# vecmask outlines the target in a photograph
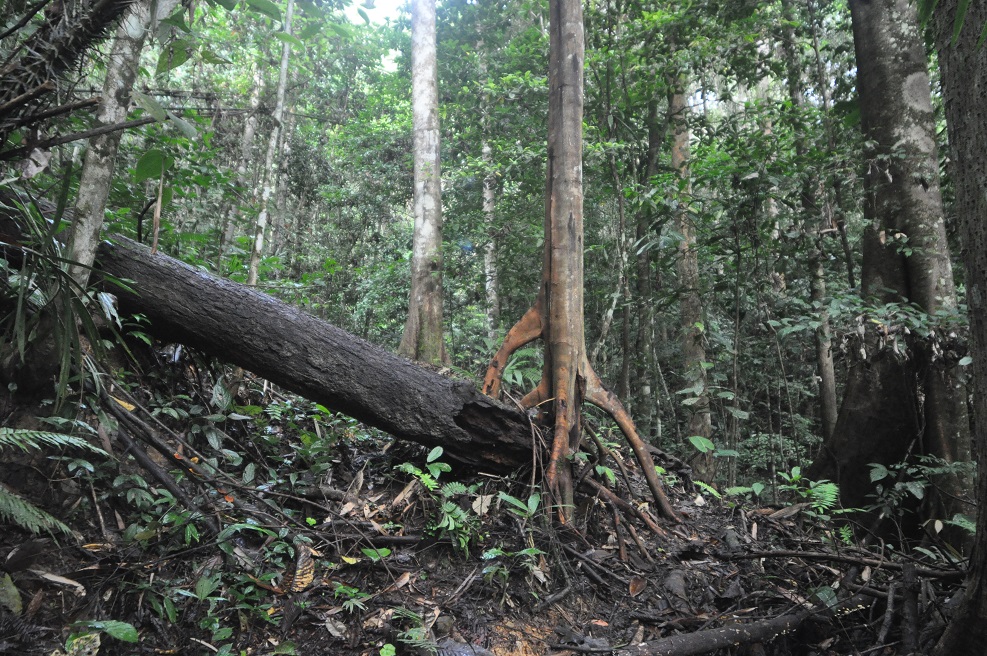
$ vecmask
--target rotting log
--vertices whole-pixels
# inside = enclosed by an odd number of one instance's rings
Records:
[[[97,255],[98,270],[113,277],[129,281],[133,292],[103,281],[104,288],[117,296],[124,311],[143,314],[151,320],[150,332],[160,339],[181,343],[241,367],[306,398],[378,428],[398,438],[429,446],[441,446],[448,458],[486,472],[507,473],[531,462],[531,430],[527,416],[480,393],[471,382],[447,377],[388,352],[284,302],[246,286],[210,274],[117,235],[100,246]]]

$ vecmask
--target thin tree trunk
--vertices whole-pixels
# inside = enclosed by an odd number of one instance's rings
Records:
[[[654,322],[655,318],[652,277],[652,248],[648,242],[653,240],[657,243],[658,231],[653,225],[654,217],[652,212],[646,209],[640,209],[636,218],[636,310],[638,321],[636,348],[638,359],[636,374],[639,401],[638,410],[642,431],[653,444],[660,436],[660,412],[656,386],[653,382],[653,376],[661,377],[654,351]],[[657,99],[651,99],[648,109],[648,148],[640,182],[644,185],[651,185],[651,179],[658,173],[658,163],[665,135],[660,123]],[[673,403],[669,408],[675,425],[675,408]]]
[[[75,217],[68,240],[68,259],[74,261],[69,267],[70,276],[82,287],[86,285],[99,241],[122,132],[115,131],[92,138],[82,170],[78,195],[75,206]],[[140,56],[150,24],[152,3],[156,8],[155,19],[160,20],[168,16],[177,5],[177,0],[142,0],[130,6],[117,32],[109,56],[101,103],[96,118],[97,126],[114,125],[125,121],[130,106],[132,90],[140,64]]]
[[[673,78],[669,102],[669,118],[672,136],[671,163],[678,176],[678,206],[675,213],[676,226],[680,235],[679,252],[676,264],[680,294],[680,315],[683,363],[687,379],[692,389],[687,435],[709,439],[712,431],[707,384],[704,320],[702,303],[699,292],[700,282],[698,262],[694,232],[688,209],[691,199],[688,110],[684,75],[678,74]],[[711,482],[715,473],[715,461],[711,453],[699,453],[692,458],[691,462],[698,479]]]
[[[500,321],[499,275],[497,251],[496,211],[496,194],[497,184],[491,147],[489,141],[491,137],[490,100],[486,87],[488,82],[487,65],[487,54],[484,43],[481,39],[477,45],[480,80],[484,90],[481,95],[481,127],[483,140],[481,154],[485,173],[483,183],[483,212],[487,235],[487,241],[484,248],[484,283],[486,299],[487,333],[490,340],[496,340]]]
[[[448,363],[443,336],[443,283],[441,181],[436,46],[435,0],[412,0],[412,54],[414,182],[414,230],[411,272],[411,288],[408,315],[398,352],[407,357],[425,362]]]
[[[272,117],[272,124],[265,163],[261,178],[260,206],[255,228],[255,234],[248,267],[247,285],[257,285],[259,266],[264,250],[264,242],[267,231],[270,199],[274,195],[277,178],[276,164],[275,160],[279,149],[284,110],[290,48],[290,44],[286,42],[282,46],[282,50],[275,106]],[[284,32],[290,35],[294,4],[294,0],[287,0],[284,24]]]
[[[248,163],[253,162],[253,150],[258,118],[258,114],[265,85],[264,77],[255,62],[253,69],[254,83],[250,98],[250,109],[244,120],[244,125],[240,147],[240,156],[236,166],[237,176],[236,198],[231,201],[228,210],[224,215],[219,237],[220,241],[217,255],[216,270],[222,271],[221,264],[227,245],[232,241],[236,231],[236,223],[235,218],[240,214],[248,196],[248,192],[253,186],[248,175]]]
[[[819,402],[823,439],[828,440],[832,438],[838,418],[838,404],[836,390],[836,381],[829,313],[826,307],[827,297],[825,275],[821,248],[815,243],[810,249],[809,262],[811,279],[810,286],[810,299],[814,308],[818,308],[817,318],[819,325],[815,331],[814,340],[816,352],[817,371],[819,376]]]
[[[819,409],[824,441],[832,438],[838,417],[838,407],[835,371],[829,315],[826,309],[827,297],[824,263],[825,257],[821,242],[820,230],[830,227],[819,220],[812,221],[810,217],[819,212],[818,191],[820,184],[817,179],[808,179],[803,182],[801,192],[804,232],[809,240],[810,298],[813,307],[818,309],[817,321],[819,325],[814,334],[817,370],[819,378]],[[798,59],[799,50],[793,27],[787,27],[785,34],[784,47],[788,72],[788,91],[793,107],[803,109],[805,102],[802,77],[802,66]],[[796,137],[796,152],[802,157],[808,149],[802,136]],[[794,18],[790,2],[786,0],[784,10],[791,26]],[[847,270],[852,280],[852,261]],[[828,100],[824,96],[824,108],[828,108]],[[819,85],[824,86],[826,81],[820,78]]]
[[[563,521],[571,519],[574,500],[571,458],[579,449],[581,439],[580,406],[585,399],[612,415],[630,444],[662,516],[678,520],[659,482],[652,458],[640,438],[629,414],[615,395],[605,387],[589,363],[586,350],[583,320],[583,242],[582,141],[584,45],[581,0],[550,0],[549,132],[547,156],[545,242],[541,290],[534,306],[511,329],[490,364],[484,383],[484,393],[499,396],[503,369],[511,353],[541,336],[546,344],[542,381],[520,401],[523,407],[549,411],[554,424],[551,450],[544,480]]]

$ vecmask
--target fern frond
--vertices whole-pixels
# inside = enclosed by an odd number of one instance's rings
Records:
[[[32,449],[42,449],[46,447],[70,447],[82,449],[102,455],[108,455],[104,450],[91,444],[84,439],[69,435],[47,431],[5,428],[0,428],[0,450],[9,447],[20,448],[23,452]]]
[[[809,495],[814,508],[824,512],[830,510],[838,505],[839,489],[836,484],[828,480],[822,480],[813,484],[809,491]]]
[[[51,532],[57,531],[71,536],[71,529],[55,517],[28,502],[0,483],[0,517],[6,521],[21,527],[35,534],[39,533],[43,530]]]

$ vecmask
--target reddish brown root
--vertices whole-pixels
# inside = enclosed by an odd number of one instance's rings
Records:
[[[520,348],[542,336],[544,328],[543,313],[543,305],[540,295],[536,302],[511,329],[507,334],[504,341],[491,361],[484,379],[483,393],[493,398],[499,398],[502,382],[503,369],[510,356]]]
[[[644,443],[637,432],[632,419],[618,398],[604,386],[600,378],[586,361],[584,365],[586,384],[585,400],[600,408],[612,416],[624,434],[643,472],[660,514],[667,519],[677,523],[681,520],[674,511],[658,478],[654,462]]]

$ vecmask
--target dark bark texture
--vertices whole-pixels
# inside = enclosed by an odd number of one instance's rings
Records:
[[[151,331],[161,339],[183,343],[255,373],[295,393],[404,439],[428,446],[442,446],[448,458],[484,471],[507,473],[531,462],[531,433],[527,417],[478,392],[471,382],[448,378],[388,352],[281,301],[237,283],[221,279],[118,236],[113,243],[103,242],[97,253],[97,265],[107,275],[133,281],[134,294],[104,282],[108,290],[118,295],[123,310],[145,314],[151,321]]]
[[[938,161],[926,55],[915,6],[905,0],[854,0],[850,3],[858,68],[857,79],[863,133],[868,140],[864,216],[869,221],[863,239],[862,296],[873,304],[912,302],[931,316],[956,309],[956,297],[938,181]],[[907,454],[935,456],[949,463],[968,462],[970,450],[965,388],[956,372],[959,355],[946,339],[899,336],[910,347],[906,358],[898,355],[890,347],[897,327],[865,323],[864,354],[849,373],[845,396],[833,435],[808,473],[811,478],[830,478],[839,483],[843,505],[861,507],[870,503],[870,462],[889,464],[901,461]],[[949,519],[968,508],[961,501],[969,485],[963,475],[937,476],[924,501],[923,518]]]
[[[950,146],[950,172],[955,184],[957,221],[963,239],[972,352],[972,383],[975,389],[972,406],[975,426],[975,456],[980,465],[976,493],[979,510],[976,535],[965,597],[935,652],[937,656],[982,653],[987,642],[987,489],[987,189],[984,184],[987,174],[987,59],[987,48],[977,43],[987,21],[987,2],[970,2],[955,44],[953,38],[958,7],[967,4],[956,0],[940,0],[933,17]]]

